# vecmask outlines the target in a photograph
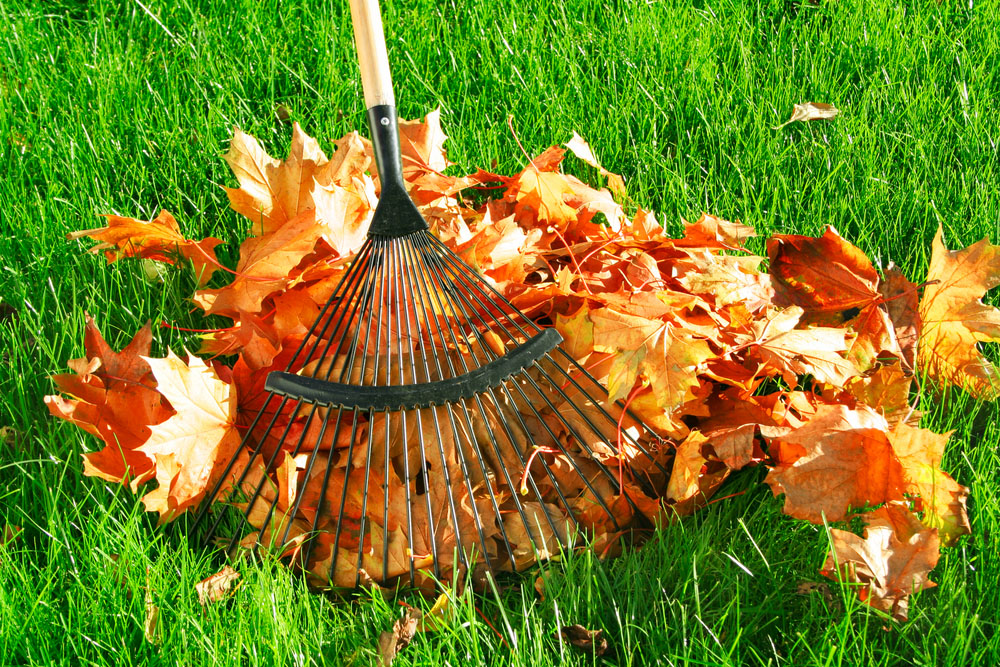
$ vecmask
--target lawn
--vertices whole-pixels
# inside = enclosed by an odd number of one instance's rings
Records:
[[[219,568],[208,552],[189,548],[182,525],[160,528],[132,492],[83,476],[80,453],[97,447],[94,438],[48,415],[41,398],[52,391],[50,376],[82,353],[84,312],[94,314],[112,346],[123,345],[146,320],[192,327],[192,278],[178,271],[152,281],[135,261],[107,265],[66,232],[101,225],[101,212],[151,219],[163,207],[175,214],[189,238],[220,237],[219,255],[232,266],[244,231],[219,184],[234,184],[222,156],[234,125],[259,138],[273,155],[285,155],[294,119],[324,144],[366,123],[346,1],[0,0],[0,442],[0,525],[23,526],[21,535],[0,548],[0,664],[373,665],[378,637],[400,615],[398,601],[368,591],[346,600],[309,593],[302,580],[272,561],[239,563],[243,583],[229,602],[201,609],[194,584]],[[440,106],[451,158],[466,170],[519,171],[526,161],[517,140],[533,155],[580,132],[611,171],[623,174],[634,202],[655,210],[672,232],[704,211],[751,225],[764,237],[774,232],[819,233],[829,224],[884,266],[895,262],[914,280],[924,276],[933,232],[942,224],[950,248],[985,238],[1000,242],[1000,5],[988,2],[862,0],[667,2],[544,0],[532,3],[396,0],[383,7],[400,116],[413,118]],[[785,516],[756,469],[739,474],[697,515],[664,527],[651,543],[606,562],[585,551],[533,570],[488,594],[459,596],[449,628],[416,638],[395,665],[868,665],[995,664],[1000,661],[1000,435],[998,406],[955,395],[924,397],[924,426],[954,432],[943,467],[971,490],[972,535],[944,553],[932,577],[940,586],[914,597],[909,622],[896,623],[858,603],[852,591],[831,581],[828,592],[800,593],[801,585],[819,581],[829,541],[823,529]],[[613,649],[601,659],[580,652],[556,637],[560,625],[603,628]],[[836,120],[776,128],[800,101],[830,102],[844,112]],[[197,347],[194,333],[156,327],[153,353]],[[144,638],[147,603],[159,607],[158,644]]]

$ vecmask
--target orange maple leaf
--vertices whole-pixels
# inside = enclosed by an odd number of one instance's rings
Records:
[[[860,592],[861,599],[871,606],[890,613],[898,620],[906,620],[910,594],[936,586],[929,578],[930,571],[936,566],[939,556],[939,540],[935,531],[925,528],[903,503],[893,503],[862,516],[867,525],[863,538],[846,531],[831,529],[832,550],[822,570],[826,576],[866,585]]]
[[[978,351],[977,344],[981,342],[1000,342],[1000,310],[982,303],[981,299],[988,290],[1000,284],[1000,247],[983,240],[962,250],[950,251],[944,247],[943,233],[940,227],[934,239],[926,286],[919,305],[919,313],[922,324],[918,346],[918,365],[938,383],[956,385],[981,398],[994,399],[1000,396],[1000,379],[994,366]]]
[[[72,240],[84,237],[89,237],[102,242],[89,249],[92,253],[104,252],[109,264],[123,257],[139,257],[174,264],[178,255],[190,261],[200,285],[206,284],[220,265],[213,249],[223,241],[211,237],[198,241],[187,240],[181,233],[177,222],[169,212],[163,209],[156,218],[149,222],[127,217],[111,215],[104,216],[109,224],[102,228],[72,232],[66,236]]]
[[[133,490],[154,475],[154,460],[140,449],[150,434],[150,426],[166,420],[173,412],[156,388],[156,382],[144,357],[149,354],[153,333],[148,323],[136,333],[131,342],[120,352],[116,352],[107,344],[92,318],[87,315],[84,344],[87,357],[68,362],[77,374],[59,374],[52,378],[58,389],[70,397],[66,398],[58,395],[46,396],[45,403],[53,415],[67,420],[98,437],[105,444],[102,450],[83,454],[84,474],[115,482],[123,482],[130,478]]]

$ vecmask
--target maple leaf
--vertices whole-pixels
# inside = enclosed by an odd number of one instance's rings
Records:
[[[689,398],[693,389],[700,385],[697,376],[702,363],[714,356],[706,341],[666,322],[628,315],[609,308],[601,308],[590,312],[589,317],[593,325],[594,349],[599,352],[607,352],[615,354],[609,374],[609,392],[613,401],[623,398],[631,391],[640,373],[647,378],[659,402],[668,410],[679,405]]]
[[[881,297],[878,290],[879,275],[863,252],[843,239],[832,226],[828,226],[821,238],[795,235],[775,235],[767,243],[770,273],[774,277],[779,296],[804,309],[822,312],[841,311],[868,306]]]
[[[677,448],[666,496],[676,502],[683,502],[695,496],[699,491],[699,481],[701,470],[707,461],[702,452],[702,448],[708,440],[702,433],[692,432]]]
[[[821,382],[842,386],[851,378],[859,374],[857,367],[840,353],[847,350],[846,332],[842,329],[818,327],[808,328],[796,328],[803,313],[801,308],[794,306],[782,310],[772,312],[770,318],[756,321],[753,326],[756,339],[752,344],[763,362],[784,373],[788,382],[794,386],[796,376],[812,373]]]
[[[893,503],[862,516],[867,525],[863,538],[846,531],[831,529],[832,550],[822,570],[823,574],[831,578],[839,578],[866,586],[859,593],[863,601],[874,607],[890,613],[898,620],[907,620],[909,595],[937,585],[929,579],[929,572],[936,566],[939,556],[939,541],[935,531],[924,527],[903,503]]]
[[[784,511],[789,515],[816,523],[845,520],[850,509],[902,499],[905,486],[903,466],[898,459],[886,434],[888,426],[884,418],[865,405],[852,410],[843,405],[822,405],[805,425],[775,439],[773,445],[781,450],[784,462],[771,470],[765,480],[776,494],[785,493]]]
[[[962,535],[969,534],[971,529],[965,503],[969,493],[967,488],[959,484],[940,468],[946,444],[951,434],[939,434],[927,429],[917,428],[899,422],[888,435],[894,450],[903,468],[904,482],[909,493],[920,497],[923,511],[923,523],[930,528],[936,528],[942,544],[946,546],[952,545]]]
[[[70,365],[77,373],[52,376],[57,389],[69,395],[69,399],[56,395],[45,397],[45,403],[53,415],[68,420],[101,439],[105,446],[100,451],[83,454],[84,474],[115,482],[123,482],[130,477],[133,490],[154,475],[154,460],[139,448],[150,436],[150,426],[166,420],[173,412],[156,388],[156,382],[144,357],[149,354],[152,340],[152,331],[149,322],[137,332],[129,344],[119,352],[115,352],[105,341],[93,319],[87,315],[84,340],[85,358],[71,361]]]
[[[305,211],[314,208],[312,198],[315,176],[328,160],[316,141],[304,133],[298,123],[294,123],[292,141],[288,156],[284,162],[270,157],[254,138],[235,128],[228,152],[223,156],[239,182],[241,188],[224,188],[230,200],[231,207],[253,223],[252,230],[258,236],[273,232]]]
[[[272,233],[245,241],[242,245],[235,279],[225,287],[197,292],[193,300],[209,314],[224,314],[236,318],[242,312],[255,313],[260,311],[266,297],[281,291],[292,282],[291,272],[314,248],[322,233],[322,229],[315,219],[315,209],[310,209],[284,224]]]
[[[176,257],[182,257],[190,261],[200,286],[206,284],[220,265],[213,249],[223,241],[211,237],[198,241],[187,240],[181,233],[177,222],[169,212],[162,210],[156,218],[149,222],[127,217],[111,215],[105,216],[108,224],[104,228],[76,231],[67,235],[70,240],[89,237],[102,242],[89,249],[93,253],[104,252],[109,264],[123,257],[136,257],[156,260],[172,264],[176,263]]]
[[[515,200],[515,212],[522,218],[537,220],[538,224],[542,226],[550,225],[562,230],[576,222],[577,211],[566,202],[574,195],[574,191],[566,177],[558,172],[542,171],[530,164],[519,176],[512,180],[507,194]]]
[[[198,583],[195,587],[198,597],[199,602],[203,607],[223,599],[232,592],[234,585],[240,579],[240,574],[231,567],[227,565],[220,571],[210,576]]]
[[[693,223],[685,221],[684,237],[673,242],[676,247],[694,247],[712,249],[745,250],[745,241],[756,236],[756,232],[750,227],[737,222],[731,222],[703,213],[699,219]]]
[[[977,349],[979,342],[1000,342],[1000,310],[982,303],[981,299],[988,290],[1000,284],[1000,247],[983,240],[963,250],[948,251],[943,244],[943,230],[939,228],[932,245],[932,254],[924,292],[919,304],[919,315],[922,323],[918,347],[918,361],[920,368],[940,384],[954,384],[981,398],[994,399],[1000,396],[1000,379],[995,368]]]
[[[197,357],[190,357],[186,363],[171,352],[165,359],[145,358],[157,382],[157,389],[170,403],[176,413],[164,422],[152,426],[150,438],[138,449],[156,460],[156,480],[160,486],[144,496],[143,501],[148,511],[159,511],[161,523],[169,521],[198,503],[221,476],[222,470],[234,455],[242,439],[235,425],[237,398],[230,384],[220,380],[214,370]]]
[[[598,161],[591,147],[579,134],[574,131],[573,136],[565,145],[574,155],[598,170],[600,174],[607,178],[609,188],[614,195],[622,196],[626,196],[626,188],[624,180],[620,175],[611,172],[604,168]]]

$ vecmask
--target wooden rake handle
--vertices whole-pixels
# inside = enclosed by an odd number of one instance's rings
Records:
[[[384,34],[378,0],[349,0],[366,106],[367,109],[383,105],[395,106],[395,102]]]

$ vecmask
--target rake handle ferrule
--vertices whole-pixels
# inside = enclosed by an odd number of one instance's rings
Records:
[[[398,188],[406,192],[403,177],[397,116],[395,107],[389,104],[374,106],[368,109],[368,117],[377,169],[383,191],[387,189]]]

